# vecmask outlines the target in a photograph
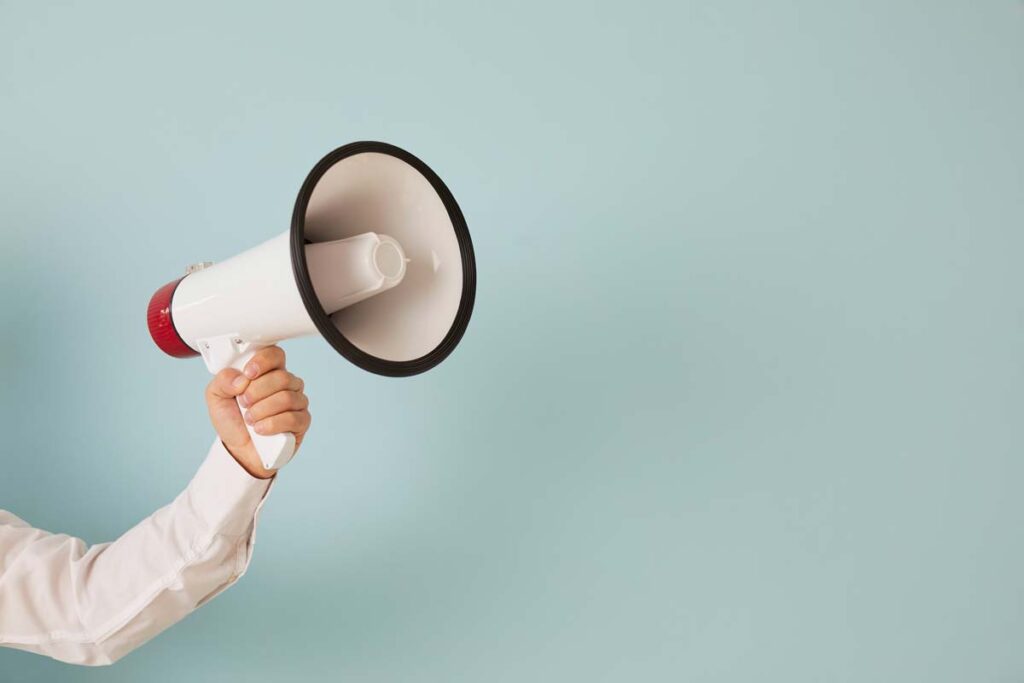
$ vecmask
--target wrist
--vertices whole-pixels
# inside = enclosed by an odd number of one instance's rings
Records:
[[[251,442],[242,447],[233,447],[221,441],[227,451],[237,463],[241,467],[252,477],[263,480],[270,479],[276,475],[277,470],[267,469],[264,467],[256,451]]]

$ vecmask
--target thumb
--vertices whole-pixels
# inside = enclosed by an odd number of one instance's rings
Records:
[[[248,431],[236,402],[236,397],[245,391],[250,381],[236,369],[223,369],[209,382],[206,392],[206,400],[212,424],[224,444],[235,453],[251,442]]]

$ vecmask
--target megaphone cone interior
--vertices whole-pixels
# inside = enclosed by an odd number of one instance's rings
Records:
[[[378,141],[348,144],[327,155],[307,177],[296,203],[291,232],[294,274],[308,312],[322,335],[343,355],[362,368],[384,375],[401,376],[421,373],[442,361],[456,346],[466,329],[474,302],[476,278],[474,254],[464,217],[447,187],[421,160],[398,148]],[[338,266],[336,260],[319,257],[324,245],[347,239],[359,239],[368,232],[382,240],[374,255],[379,268],[394,273],[388,286],[334,310],[334,303],[323,299],[316,285]]]

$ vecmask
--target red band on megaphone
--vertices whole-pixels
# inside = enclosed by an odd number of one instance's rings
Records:
[[[147,320],[149,331],[153,340],[161,350],[174,357],[185,358],[200,355],[186,344],[177,331],[174,325],[171,310],[172,297],[182,278],[171,282],[158,289],[151,299],[147,311]]]

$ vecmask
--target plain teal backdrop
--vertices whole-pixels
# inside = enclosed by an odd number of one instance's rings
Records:
[[[78,669],[18,652],[0,650],[0,682],[541,681],[1021,681],[1024,675],[1024,6],[1017,0],[566,2],[0,2],[0,505],[45,528],[108,541],[176,494],[192,475],[212,437],[203,402],[204,366],[164,357],[148,338],[143,313],[151,292],[195,260],[219,260],[285,229],[300,182],[323,153],[349,140],[381,139],[406,147],[432,165],[458,197],[473,234],[480,272],[476,312],[463,343],[444,365],[421,377],[396,381],[358,371],[316,338],[287,343],[293,369],[307,378],[315,424],[298,460],[283,473],[262,518],[253,567],[240,584],[112,669]]]

